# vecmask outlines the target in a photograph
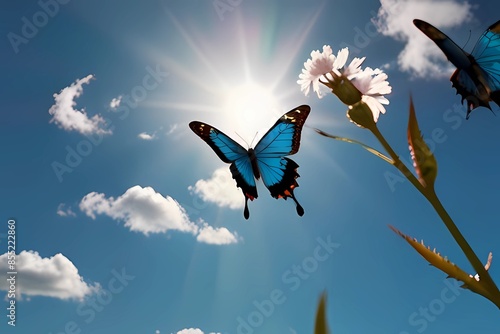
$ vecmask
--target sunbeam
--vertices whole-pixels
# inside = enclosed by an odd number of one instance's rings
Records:
[[[180,101],[155,101],[155,107],[160,108],[181,110],[189,116],[186,122],[197,119],[208,123],[232,135],[235,140],[243,144],[237,133],[249,144],[257,134],[257,138],[285,112],[303,103],[303,96],[294,81],[298,73],[292,73],[291,68],[297,62],[296,58],[323,8],[324,4],[312,8],[307,20],[300,21],[300,24],[290,22],[285,28],[270,35],[264,29],[262,18],[252,18],[244,17],[237,12],[234,13],[234,30],[229,30],[222,24],[215,25],[208,31],[204,31],[204,36],[211,35],[210,44],[205,40],[197,40],[197,32],[190,32],[191,27],[179,21],[168,8],[164,8],[173,27],[179,34],[184,42],[182,53],[194,57],[195,61],[190,61],[188,66],[178,59],[185,58],[162,54],[156,50],[150,53],[173,74],[176,84],[174,88]],[[261,37],[266,35],[272,36],[263,43]]]

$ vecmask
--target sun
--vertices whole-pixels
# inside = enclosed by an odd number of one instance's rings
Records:
[[[265,132],[261,131],[268,128],[281,116],[279,103],[272,91],[272,89],[264,87],[252,82],[249,82],[229,89],[225,94],[225,99],[221,115],[224,119],[224,121],[230,123],[232,127],[248,146],[253,146],[255,143]]]
[[[296,76],[290,76],[295,70],[296,60],[310,32],[321,12],[321,5],[314,12],[310,20],[298,24],[290,22],[283,31],[270,33],[259,20],[247,19],[236,15],[232,25],[214,24],[214,31],[197,31],[193,27],[184,25],[167,9],[167,15],[183,42],[171,50],[168,57],[154,48],[144,47],[150,57],[169,70],[171,80],[177,84],[168,86],[167,99],[159,101],[148,102],[148,106],[160,108],[174,125],[195,120],[205,122],[217,128],[247,149],[255,146],[261,138],[283,114],[302,102],[297,103],[298,98],[304,98],[296,83]],[[272,39],[263,43],[261,34],[272,36]],[[200,40],[197,36],[213,36],[213,38]],[[190,115],[183,120],[182,114]]]

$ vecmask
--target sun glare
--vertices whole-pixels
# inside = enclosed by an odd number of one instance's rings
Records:
[[[246,141],[248,146],[254,146],[257,140],[264,135],[267,130],[281,115],[282,111],[277,100],[272,93],[271,89],[267,89],[254,83],[248,83],[243,85],[235,87],[226,92],[226,96],[223,115],[225,122],[230,122],[234,131]],[[233,139],[241,141],[241,138],[233,137]]]
[[[171,73],[171,78],[180,84],[168,86],[168,98],[155,105],[151,101],[150,106],[154,106],[166,111],[186,112],[190,114],[186,121],[198,120],[216,127],[246,148],[254,147],[258,141],[281,116],[299,103],[291,103],[290,100],[296,100],[295,96],[303,97],[295,81],[288,78],[289,72],[300,71],[292,67],[300,50],[321,12],[321,5],[310,17],[299,25],[292,23],[285,30],[287,34],[274,33],[272,43],[280,45],[274,49],[270,58],[268,47],[271,42],[263,44],[262,39],[264,23],[259,20],[245,19],[235,14],[235,24],[231,30],[225,25],[216,24],[211,35],[218,37],[208,40],[198,40],[196,30],[184,25],[167,8],[167,13],[172,24],[184,41],[184,46],[189,49],[176,59],[173,55],[180,49],[174,48],[168,56],[158,50],[147,47],[142,48],[151,52],[148,54]],[[278,36],[284,37],[278,40]]]

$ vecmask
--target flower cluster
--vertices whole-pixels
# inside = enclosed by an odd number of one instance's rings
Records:
[[[358,125],[364,127],[370,126],[353,114],[355,113],[359,116],[368,110],[372,111],[370,117],[361,117],[367,119],[369,123],[376,123],[380,114],[385,112],[385,108],[382,104],[389,104],[389,101],[383,96],[390,93],[392,89],[387,80],[387,74],[383,73],[380,69],[373,69],[369,67],[361,70],[361,66],[366,58],[354,58],[347,67],[346,65],[349,53],[347,48],[344,48],[338,52],[337,56],[334,55],[330,46],[325,45],[322,52],[316,50],[311,52],[311,58],[304,63],[304,68],[299,76],[297,83],[301,86],[301,90],[308,96],[311,85],[319,98],[323,98],[323,93],[321,89],[320,83],[330,88],[332,92],[345,104],[349,106],[348,117]]]

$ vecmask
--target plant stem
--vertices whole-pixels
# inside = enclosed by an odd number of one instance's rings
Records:
[[[415,176],[402,162],[399,157],[385,139],[375,124],[375,126],[369,128],[385,149],[393,160],[394,162],[394,166],[400,170],[405,176],[422,194],[431,204],[449,231],[464,253],[474,269],[478,273],[481,280],[488,288],[488,290],[491,294],[489,299],[498,307],[500,308],[500,292],[489,274],[481,262],[455,224],[443,206],[436,194],[433,185],[426,187],[423,186]]]

